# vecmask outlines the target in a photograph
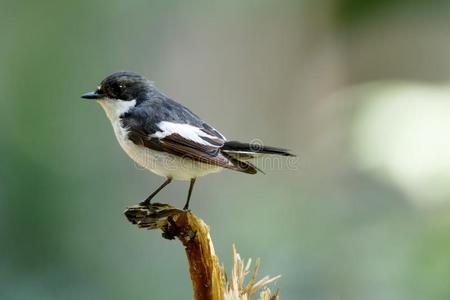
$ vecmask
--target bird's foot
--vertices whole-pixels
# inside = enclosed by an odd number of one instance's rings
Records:
[[[150,208],[151,204],[151,202],[146,200],[141,202],[140,201],[139,205],[142,206],[149,208]]]

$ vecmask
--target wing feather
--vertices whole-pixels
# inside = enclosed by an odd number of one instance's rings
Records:
[[[256,169],[251,165],[244,162],[240,162],[226,154],[222,153],[221,150],[226,141],[225,137],[216,130],[207,124],[201,128],[187,124],[180,124],[164,121],[156,124],[154,132],[148,132],[133,116],[129,114],[126,116],[122,117],[122,125],[128,129],[128,138],[136,144],[158,151],[162,151],[170,153],[180,157],[186,158],[203,163],[252,174],[256,173]]]

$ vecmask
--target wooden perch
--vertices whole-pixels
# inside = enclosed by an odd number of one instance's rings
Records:
[[[219,263],[217,256],[215,254],[208,227],[204,222],[189,211],[180,210],[166,204],[154,203],[150,207],[138,206],[131,207],[126,210],[125,214],[129,221],[141,228],[155,229],[158,228],[162,230],[162,236],[167,239],[179,239],[185,248],[189,264],[190,275],[192,281],[195,299],[200,300],[222,300],[224,294]]]
[[[218,257],[215,254],[213,244],[209,232],[209,227],[199,218],[191,212],[177,209],[167,204],[153,203],[150,207],[142,206],[134,206],[129,208],[124,212],[128,220],[140,228],[155,229],[160,229],[164,238],[169,239],[173,239],[177,238],[183,244],[188,259],[190,275],[196,300],[233,300],[250,299],[257,290],[263,289],[260,295],[260,299],[269,300],[279,300],[278,291],[274,296],[266,286],[269,283],[279,278],[279,276],[273,278],[265,277],[256,283],[256,276],[259,265],[259,260],[247,286],[243,285],[245,275],[249,273],[250,262],[245,265],[233,246],[234,268],[229,283],[226,283],[226,276],[222,266],[220,266]]]

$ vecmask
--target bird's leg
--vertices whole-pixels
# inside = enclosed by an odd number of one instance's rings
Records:
[[[139,204],[142,206],[150,206],[150,203],[153,197],[161,191],[164,187],[170,183],[171,183],[172,179],[173,178],[168,177],[164,183],[159,187],[142,202]]]
[[[189,204],[192,192],[196,179],[197,178],[191,178],[190,183],[188,194],[187,200],[183,208],[183,210],[188,210],[189,208]]]

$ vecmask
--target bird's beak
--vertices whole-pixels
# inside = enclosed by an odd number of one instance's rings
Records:
[[[86,99],[100,99],[106,96],[104,94],[100,94],[96,92],[89,92],[84,94],[80,97]]]

